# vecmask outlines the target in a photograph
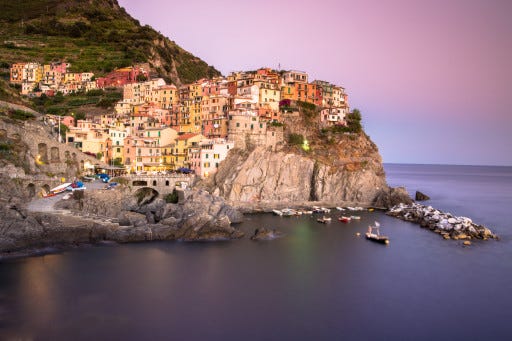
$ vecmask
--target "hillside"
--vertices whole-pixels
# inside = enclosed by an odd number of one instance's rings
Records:
[[[118,68],[141,62],[148,62],[152,70],[152,75],[161,77],[175,84],[189,83],[201,78],[215,76],[220,74],[216,69],[183,49],[172,41],[149,26],[141,26],[138,20],[133,18],[114,0],[36,0],[16,1],[0,0],[0,76],[5,79],[8,75],[8,68],[11,63],[33,61],[44,63],[55,61],[65,61],[72,64],[71,72],[93,71],[97,77]],[[5,83],[0,82],[0,94],[3,99],[9,98]],[[16,96],[12,100],[19,102]]]

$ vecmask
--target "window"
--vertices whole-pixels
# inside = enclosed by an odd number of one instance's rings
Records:
[[[208,159],[209,155],[210,154],[205,154],[205,159]]]
[[[220,155],[218,154],[214,154],[214,159],[219,159],[220,157]]]
[[[121,151],[121,149],[120,148],[116,148],[117,153],[120,153]]]

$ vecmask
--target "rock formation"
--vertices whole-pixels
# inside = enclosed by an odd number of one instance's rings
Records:
[[[340,137],[338,143],[327,147],[317,153],[308,153],[295,148],[290,148],[275,152],[263,147],[257,147],[251,151],[232,150],[228,157],[220,166],[216,174],[205,182],[205,187],[214,194],[222,196],[232,204],[243,208],[268,210],[272,208],[306,204],[312,202],[320,202],[333,206],[340,206],[352,204],[372,206],[378,195],[383,196],[389,193],[380,156],[376,147],[365,134],[361,133],[356,135],[345,135]]]
[[[418,201],[423,201],[430,200],[430,197],[427,195],[419,191],[416,191],[415,196],[415,200]]]
[[[253,236],[251,236],[251,240],[257,241],[270,240],[271,240],[282,237],[284,235],[280,232],[275,229],[259,228],[257,229],[256,229]]]
[[[470,239],[474,238],[479,239],[497,239],[498,237],[494,234],[485,226],[474,224],[470,218],[464,217],[457,217],[447,213],[437,210],[430,206],[425,206],[415,203],[410,205],[400,204],[390,209],[386,214],[403,220],[413,222],[418,224],[422,227],[427,228],[442,235],[444,239]]]
[[[82,198],[63,200],[56,205],[56,209],[67,210],[67,214],[29,212],[11,203],[4,202],[0,207],[0,253],[4,254],[19,251],[35,250],[47,247],[71,245],[78,243],[93,243],[101,241],[130,242],[153,240],[184,240],[188,241],[205,240],[220,240],[240,238],[245,234],[230,224],[234,222],[241,222],[242,215],[230,206],[221,198],[215,197],[204,191],[187,190],[185,194],[186,198],[184,204],[170,204],[146,192],[142,194],[120,187],[119,189],[108,191],[86,191]]]

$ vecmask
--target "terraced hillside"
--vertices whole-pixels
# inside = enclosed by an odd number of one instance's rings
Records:
[[[115,0],[28,0],[22,1],[0,0],[0,77],[4,79],[8,76],[8,68],[11,63],[34,61],[45,63],[53,61],[65,61],[72,64],[71,72],[91,71],[100,76],[111,71],[115,68],[127,66],[140,62],[149,62],[153,75],[162,77],[168,81],[177,84],[188,83],[204,77],[212,77],[220,74],[216,69],[183,49],[172,41],[149,26],[141,26],[137,19],[132,18]],[[0,95],[3,99],[11,93],[2,81],[0,85]]]

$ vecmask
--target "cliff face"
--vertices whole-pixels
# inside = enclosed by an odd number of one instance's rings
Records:
[[[249,152],[234,149],[221,165],[215,176],[206,183],[209,190],[222,196],[230,202],[239,206],[269,208],[304,204],[308,202],[321,202],[333,205],[354,204],[371,205],[378,194],[388,190],[380,156],[377,148],[364,133],[339,136],[337,141],[315,152],[307,153],[297,148],[289,148],[275,153],[260,146]]]

